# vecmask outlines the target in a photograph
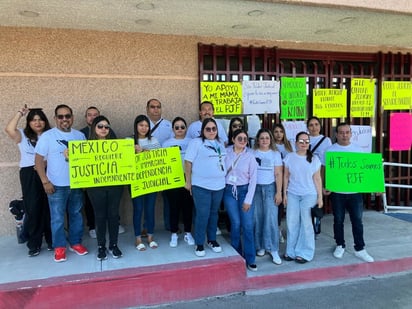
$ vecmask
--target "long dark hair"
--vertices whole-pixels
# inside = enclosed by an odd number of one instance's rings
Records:
[[[243,129],[244,125],[243,120],[239,117],[233,117],[235,118],[231,118],[229,125],[228,136],[228,146],[233,144],[232,138],[234,137],[233,135],[234,131],[232,130],[232,126],[235,121],[236,123],[236,121],[241,123]]]
[[[216,127],[216,140],[219,141],[220,141],[218,133],[218,129],[216,121],[212,118],[205,118],[202,123],[200,136],[202,139],[203,142],[206,138],[204,134],[204,132],[206,125],[210,122],[214,123]]]
[[[99,122],[104,121],[106,121],[110,126],[110,122],[105,116],[101,115],[99,116],[98,116],[94,119],[90,128],[89,134],[89,138],[87,139],[93,140],[97,140],[98,138],[96,132],[96,127]],[[106,137],[106,139],[112,139],[112,137],[110,133],[110,128],[108,134]]]
[[[312,161],[313,155],[312,151],[308,148],[306,152],[306,159],[310,164]],[[310,136],[309,133],[305,132],[306,131],[302,131],[298,133],[297,134],[295,139],[298,144],[299,136],[304,134],[305,135],[309,137],[310,140]]]
[[[172,126],[174,127],[174,124],[178,121],[182,121],[185,125],[187,128],[187,124],[185,120],[185,119],[179,116],[178,116],[174,118],[172,122]]]
[[[273,135],[276,128],[278,128],[282,130],[284,135],[283,136],[282,143],[284,144],[285,148],[288,152],[293,152],[293,148],[286,136],[286,132],[284,126],[282,124],[278,123],[274,125],[273,130]],[[275,142],[276,144],[276,141]]]
[[[41,109],[31,109],[28,114],[26,118],[26,126],[23,131],[26,136],[29,140],[32,145],[35,146],[37,142],[38,138],[38,137],[37,133],[33,131],[33,130],[30,126],[30,122],[33,121],[33,120],[35,116],[39,116],[41,120],[45,122],[45,126],[42,132],[42,133],[50,129],[50,125],[46,115],[45,114]]]
[[[135,118],[134,123],[134,139],[135,145],[138,145],[139,136],[138,132],[137,127],[138,124],[143,121],[147,122],[149,129],[146,135],[145,134],[145,138],[148,138],[148,140],[151,140],[150,122],[149,118],[145,115],[139,115]]]

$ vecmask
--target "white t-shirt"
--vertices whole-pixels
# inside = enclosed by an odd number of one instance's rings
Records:
[[[315,150],[314,155],[316,155],[320,160],[322,165],[325,165],[324,156],[324,154],[327,148],[328,148],[332,145],[331,141],[329,137],[326,137],[322,142]],[[310,137],[310,144],[312,150],[316,145],[323,137],[324,135],[321,134],[315,137],[311,136]]]
[[[181,139],[177,139],[174,137],[170,139],[169,139],[163,143],[162,147],[165,148],[169,147],[178,146],[179,147],[182,160],[183,168],[184,166],[184,159],[186,151],[186,150],[191,139],[187,138]]]
[[[154,149],[161,148],[161,144],[159,142],[156,137],[151,137],[150,141],[148,138],[138,139],[139,146],[144,150],[150,150]]]
[[[19,130],[21,134],[21,140],[19,144],[18,142],[18,146],[20,153],[20,158],[19,167],[24,168],[22,167],[27,167],[34,166],[35,164],[35,150],[34,152],[35,147],[30,143],[30,141],[26,135],[25,137],[24,130],[20,128],[19,129]]]
[[[263,152],[263,151],[257,149],[253,151],[254,158],[255,157],[258,164],[257,173],[257,184],[270,184],[276,181],[275,176],[275,167],[283,165],[280,152],[271,150]]]
[[[199,137],[201,133],[202,122],[203,121],[199,120],[190,124],[186,136],[191,139]],[[222,143],[226,143],[228,142],[228,138],[225,130],[221,123],[217,120],[215,119],[217,126],[219,139]]]
[[[162,118],[156,123],[159,123],[158,127],[153,131],[151,135],[157,139],[163,148],[163,143],[174,136],[172,128],[172,123],[168,120]],[[154,123],[149,119],[150,123],[150,128],[152,129],[156,124]]]
[[[83,133],[77,130],[73,129],[69,132],[62,131],[56,128],[52,128],[41,135],[35,147],[35,152],[40,155],[47,158],[47,177],[53,185],[60,186],[70,186],[69,167],[69,162],[65,160],[64,152],[68,147],[68,141],[79,140],[84,140],[86,139]]]
[[[306,156],[299,155],[295,152],[287,154],[284,160],[285,167],[287,167],[289,171],[289,182],[287,185],[287,192],[297,195],[317,194],[315,183],[313,179],[313,175],[320,170],[321,163],[318,157],[314,155],[312,158],[312,162],[310,163],[306,160]]]
[[[192,163],[191,180],[192,185],[201,187],[210,190],[219,190],[225,188],[225,177],[226,173],[225,160],[226,150],[223,144],[218,142],[215,140],[208,140],[206,138],[203,142],[201,138],[195,138],[190,141],[185,155],[185,160]]]

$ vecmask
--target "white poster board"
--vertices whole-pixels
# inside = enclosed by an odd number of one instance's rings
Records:
[[[280,112],[279,102],[280,84],[279,81],[260,81],[242,81],[243,114],[253,114],[276,113]]]
[[[372,128],[371,126],[359,125],[350,125],[352,133],[351,142],[352,143],[356,144],[362,148],[363,152],[367,153],[371,153],[372,151]]]

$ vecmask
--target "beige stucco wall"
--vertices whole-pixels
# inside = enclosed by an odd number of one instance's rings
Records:
[[[118,136],[122,137],[132,134],[135,115],[145,112],[145,105],[148,98],[157,97],[163,104],[164,118],[171,119],[178,115],[190,122],[197,118],[198,94],[198,71],[197,44],[201,42],[206,44],[210,43],[249,46],[249,45],[288,48],[339,51],[358,51],[373,52],[378,51],[370,47],[365,49],[359,47],[323,45],[310,45],[282,42],[265,42],[249,40],[152,35],[148,34],[104,32],[0,27],[0,105],[2,112],[0,116],[0,127],[5,128],[7,122],[22,105],[26,104],[30,107],[43,107],[51,123],[55,105],[62,103],[68,104],[74,109],[75,121],[74,128],[84,127],[84,112],[87,106],[94,105],[101,109],[102,114],[108,116]],[[14,223],[7,207],[10,200],[21,196],[18,174],[18,161],[19,155],[16,145],[3,133],[0,143],[1,154],[0,159],[0,235],[14,234]],[[131,209],[130,202],[126,196],[121,209],[123,224],[131,224]],[[158,226],[163,216],[159,215]],[[26,125],[22,119],[20,126]]]

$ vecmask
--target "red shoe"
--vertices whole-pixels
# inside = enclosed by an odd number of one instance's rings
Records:
[[[54,249],[54,261],[57,262],[62,262],[66,261],[66,248],[64,247],[58,247]]]
[[[80,244],[75,244],[77,245],[70,246],[69,249],[70,251],[74,252],[79,255],[82,256],[82,255],[86,255],[88,252],[87,248]]]

